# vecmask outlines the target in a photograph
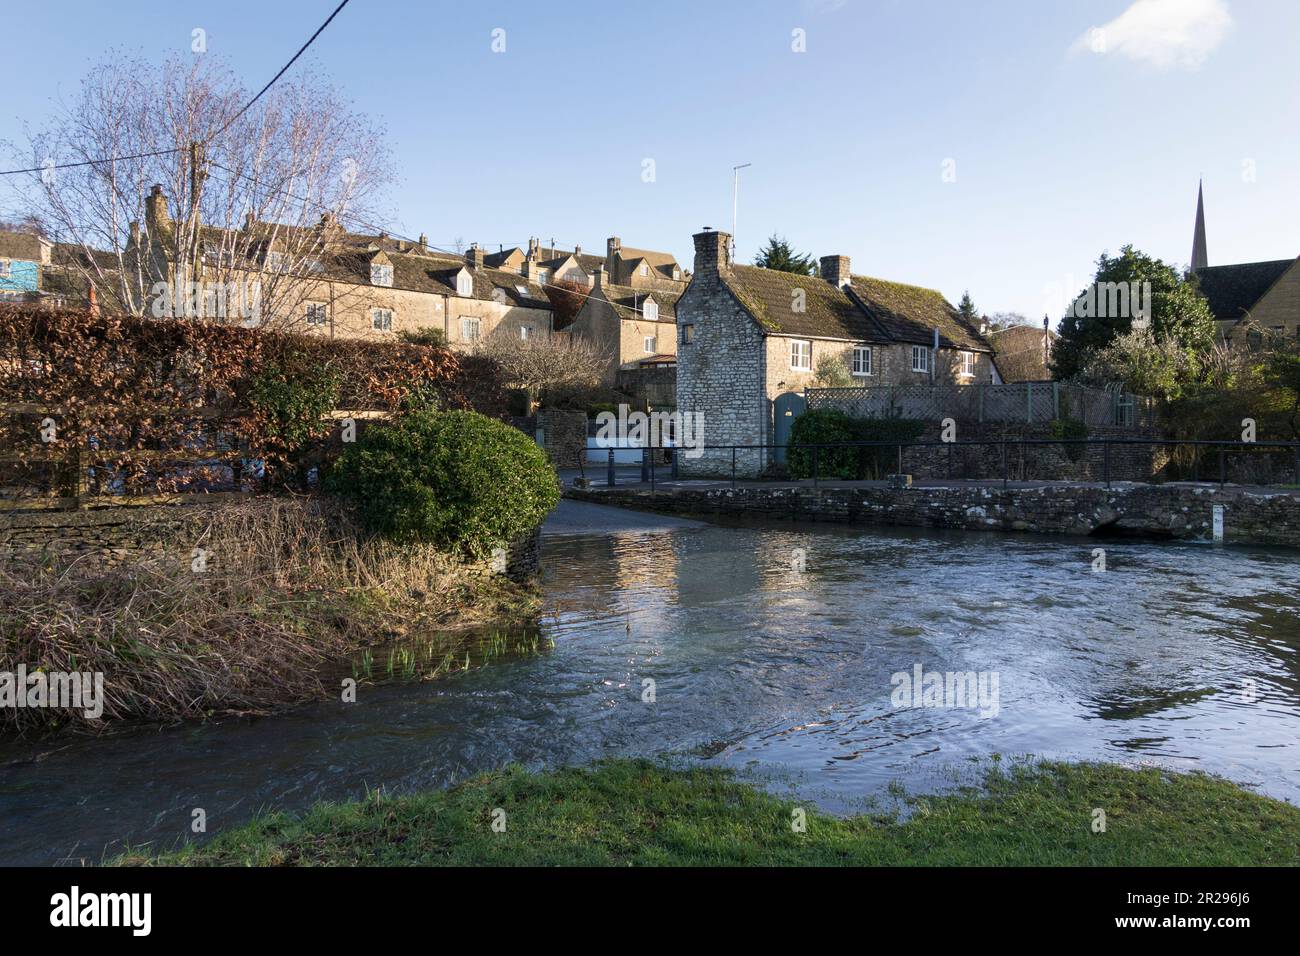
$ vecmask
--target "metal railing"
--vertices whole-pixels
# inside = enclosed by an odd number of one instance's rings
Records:
[[[1010,438],[961,441],[860,441],[829,443],[771,443],[697,446],[690,448],[654,446],[643,449],[640,480],[655,490],[666,468],[672,481],[681,478],[681,456],[697,453],[708,462],[687,478],[729,479],[733,489],[741,479],[791,484],[809,480],[814,488],[823,482],[877,480],[862,475],[864,456],[871,452],[877,466],[887,457],[899,476],[920,465],[920,480],[969,480],[1001,483],[1005,489],[1013,481],[1100,483],[1109,489],[1114,481],[1157,483],[1181,481],[1300,488],[1300,441],[1257,441],[1115,438],[1048,439]],[[780,475],[773,467],[775,450],[784,449],[798,476]],[[610,488],[617,484],[614,449],[609,448],[605,481]],[[842,474],[846,463],[853,464],[853,476]],[[748,457],[762,465],[754,475]],[[1029,451],[1039,449],[1050,452],[1031,457]],[[857,451],[856,460],[844,453]]]

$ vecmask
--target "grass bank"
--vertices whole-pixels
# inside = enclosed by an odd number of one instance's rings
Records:
[[[524,623],[535,613],[540,598],[533,588],[464,564],[429,547],[400,547],[360,534],[345,514],[313,500],[272,499],[197,513],[184,530],[139,528],[139,539],[158,541],[158,554],[112,565],[94,554],[60,562],[11,560],[0,564],[0,672],[13,673],[21,663],[27,671],[103,673],[103,714],[94,720],[78,709],[0,707],[0,730],[100,729],[126,721],[171,721],[202,717],[263,714],[340,693],[339,678],[351,660],[361,660],[355,677],[430,676],[472,665],[500,648],[461,647],[481,640],[464,629],[496,622]],[[192,562],[197,548],[206,556],[201,573]],[[395,663],[387,648],[401,648]]]
[[[758,789],[716,769],[672,768],[646,761],[616,759],[585,768],[531,774],[516,768],[480,776],[453,789],[398,797],[374,796],[358,803],[324,804],[299,817],[274,814],[219,835],[209,844],[154,856],[134,852],[112,861],[120,865],[937,865],[1295,865],[1300,863],[1300,808],[1251,793],[1227,781],[1202,774],[1183,775],[1110,765],[1049,763],[990,770],[982,786],[939,797],[907,798],[910,813],[835,818]],[[1093,832],[1094,809],[1106,811],[1106,832]],[[806,810],[806,832],[793,832],[794,810]],[[495,810],[504,811],[505,832],[492,830]]]

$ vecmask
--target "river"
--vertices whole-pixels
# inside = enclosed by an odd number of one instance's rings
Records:
[[[1291,552],[1190,544],[816,526],[639,526],[631,521],[618,533],[570,533],[545,539],[542,648],[436,681],[363,686],[357,704],[325,703],[271,718],[5,744],[0,763],[0,864],[94,863],[128,843],[168,847],[187,836],[194,809],[204,809],[210,834],[266,808],[301,809],[320,799],[354,798],[379,785],[390,793],[440,785],[514,761],[537,769],[615,755],[677,755],[735,767],[842,812],[887,792],[893,780],[917,791],[945,787],[994,754],[1111,760],[1211,771],[1293,802],[1300,794],[1300,560]],[[898,706],[896,687],[920,665],[922,673],[974,672],[997,697],[983,706]],[[1105,548],[1106,571],[1093,571],[1096,547]]]

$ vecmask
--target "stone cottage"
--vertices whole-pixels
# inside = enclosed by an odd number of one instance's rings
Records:
[[[704,441],[709,445],[771,445],[777,440],[773,404],[782,395],[800,392],[814,383],[824,362],[840,363],[860,385],[980,384],[992,381],[991,349],[977,331],[935,290],[851,274],[848,256],[822,257],[820,278],[731,263],[729,256],[730,235],[706,229],[695,236],[694,276],[676,306],[678,342],[677,411],[702,415]],[[681,463],[685,474],[731,474],[731,452],[718,450]],[[771,462],[773,451],[755,449],[737,454],[737,474],[753,476]]]

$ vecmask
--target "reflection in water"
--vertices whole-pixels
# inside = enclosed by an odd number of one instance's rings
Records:
[[[1300,793],[1299,589],[1295,557],[1278,552],[1134,542],[1108,542],[1106,573],[1090,571],[1094,541],[783,525],[780,529],[710,527],[654,533],[548,539],[545,548],[547,608],[540,627],[546,653],[502,654],[490,664],[431,682],[363,688],[357,704],[325,703],[282,717],[34,745],[9,743],[0,774],[1,863],[95,859],[122,839],[170,844],[186,836],[192,808],[203,807],[214,832],[265,807],[302,808],[319,799],[357,797],[367,785],[393,791],[439,785],[512,761],[535,767],[584,762],[600,756],[672,753],[780,774],[832,809],[847,807],[898,779],[923,788],[966,759],[997,753],[1140,761],[1211,770],[1294,800]],[[998,716],[986,719],[970,708],[893,708],[891,676],[919,665],[927,671],[999,673]],[[641,701],[645,679],[654,680],[655,702]]]

